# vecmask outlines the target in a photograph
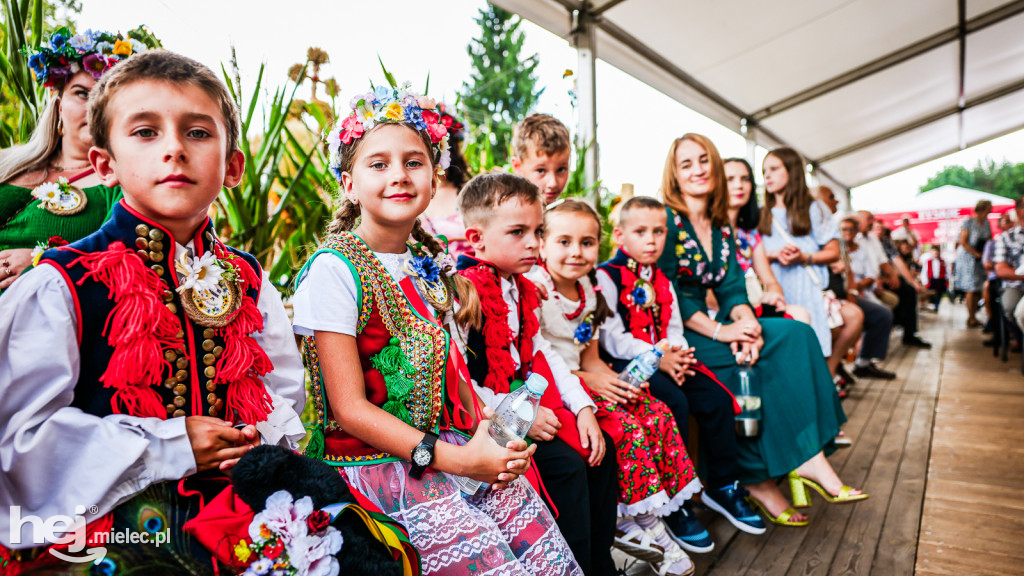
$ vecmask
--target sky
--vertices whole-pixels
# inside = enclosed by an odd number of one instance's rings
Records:
[[[243,93],[251,93],[261,63],[265,63],[264,88],[271,90],[286,83],[288,67],[303,60],[308,46],[322,47],[332,58],[320,75],[336,77],[340,86],[339,108],[343,113],[350,97],[383,80],[378,54],[398,81],[408,80],[421,90],[429,72],[431,96],[452,102],[472,69],[466,46],[479,30],[473,20],[484,0],[446,0],[442,3],[393,0],[383,4],[345,0],[247,0],[134,0],[130,1],[87,0],[78,19],[78,30],[89,28],[127,30],[145,23],[162,41],[165,47],[199,60],[219,72],[235,47],[242,74]],[[633,184],[637,194],[656,195],[670,141],[686,132],[703,133],[714,142],[723,156],[745,156],[746,146],[742,137],[600,60],[597,65],[598,141],[600,156],[600,177],[607,188],[617,192],[625,182]],[[854,208],[874,209],[893,197],[913,196],[927,179],[947,165],[961,164],[970,168],[983,158],[1024,162],[1024,130],[852,190]],[[570,95],[573,78],[563,79],[564,70],[577,70],[576,52],[567,41],[525,21],[524,57],[539,53],[538,84],[545,89],[535,109],[556,116],[576,131]],[[659,111],[658,122],[637,120],[636,106]],[[763,159],[764,149],[757,149],[757,164]]]

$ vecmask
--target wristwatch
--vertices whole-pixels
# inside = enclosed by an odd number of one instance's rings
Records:
[[[411,457],[412,466],[409,472],[410,477],[417,480],[421,478],[425,470],[434,461],[434,447],[439,435],[428,431],[421,442],[412,450]]]

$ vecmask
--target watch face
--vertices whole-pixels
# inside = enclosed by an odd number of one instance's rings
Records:
[[[416,465],[423,467],[429,465],[432,459],[430,451],[425,447],[421,446],[417,446],[414,450],[412,455],[413,461]]]

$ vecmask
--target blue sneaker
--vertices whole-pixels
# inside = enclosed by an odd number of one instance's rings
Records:
[[[703,503],[709,508],[721,514],[738,529],[747,533],[756,535],[763,534],[767,529],[761,517],[749,506],[745,499],[749,493],[736,482],[720,488],[705,488],[702,498]]]
[[[708,553],[714,549],[714,542],[711,536],[689,508],[689,501],[683,507],[666,518],[666,524],[669,529],[669,533],[680,547],[687,551],[695,553]]]

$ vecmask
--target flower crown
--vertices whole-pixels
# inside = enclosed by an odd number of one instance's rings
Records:
[[[455,142],[460,142],[464,139],[465,133],[465,125],[454,116],[454,106],[449,107],[445,102],[437,102],[437,110],[440,115],[440,122],[447,128],[448,132],[449,140]],[[448,109],[451,108],[451,113]]]
[[[326,135],[329,153],[329,168],[340,184],[341,180],[342,145],[350,145],[379,123],[394,123],[407,124],[417,130],[425,130],[429,136],[437,172],[442,175],[450,164],[451,153],[449,149],[448,130],[435,100],[411,90],[411,84],[407,82],[399,86],[391,75],[384,71],[390,86],[375,86],[372,91],[353,97],[350,101],[351,113]]]
[[[83,33],[72,36],[66,26],[56,30],[43,45],[37,46],[33,54],[27,46],[22,51],[29,59],[28,64],[35,74],[36,80],[44,86],[60,90],[71,77],[83,69],[89,72],[97,81],[105,71],[135,53],[161,47],[160,41],[142,26],[139,27],[128,32],[126,36],[109,32],[88,30]]]

